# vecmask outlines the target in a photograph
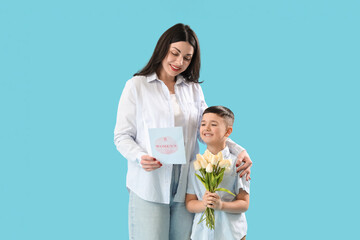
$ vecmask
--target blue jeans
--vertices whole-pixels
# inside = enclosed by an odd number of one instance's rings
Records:
[[[171,199],[170,204],[165,204],[147,201],[137,196],[134,192],[130,191],[129,202],[129,239],[134,240],[189,240],[190,238],[194,214],[190,213],[186,210],[185,203],[176,202],[172,201],[173,197]],[[171,186],[172,190],[172,196],[174,196],[177,188],[178,174],[173,172],[172,182]]]

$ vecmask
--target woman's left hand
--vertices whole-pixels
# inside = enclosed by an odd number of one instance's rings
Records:
[[[252,165],[252,162],[246,150],[244,150],[238,155],[236,165],[237,168],[238,166],[237,171],[238,172],[242,171],[240,175],[240,177],[244,176],[246,173],[246,179],[247,181],[251,179],[250,175],[251,171],[250,169]],[[241,163],[244,162],[244,163],[242,166]]]

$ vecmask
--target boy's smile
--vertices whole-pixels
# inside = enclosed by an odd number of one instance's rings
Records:
[[[205,132],[202,134],[206,137],[210,137],[214,135],[213,134]]]

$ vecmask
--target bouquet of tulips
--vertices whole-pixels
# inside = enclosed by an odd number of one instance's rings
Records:
[[[228,169],[231,165],[231,159],[223,159],[222,151],[215,155],[214,155],[209,151],[207,149],[203,155],[199,154],[196,155],[196,160],[193,162],[195,171],[200,171],[201,176],[195,172],[196,177],[202,182],[205,187],[209,192],[213,193],[217,191],[224,191],[234,196],[236,196],[228,190],[224,188],[218,188],[219,184],[221,183],[226,169]],[[207,207],[205,211],[202,215],[198,224],[205,220],[206,220],[206,226],[210,229],[214,229],[215,225],[215,220],[214,209]]]

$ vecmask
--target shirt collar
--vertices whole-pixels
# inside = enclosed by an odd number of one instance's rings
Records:
[[[176,84],[178,85],[182,83],[185,83],[183,84],[188,85],[187,81],[185,79],[182,75],[178,75],[176,79]]]
[[[230,151],[228,147],[227,146],[222,150],[223,158],[226,159],[230,160],[230,168],[234,168],[233,167],[236,162],[236,160],[232,159]]]
[[[229,159],[230,157],[230,151],[228,147],[227,146],[221,151],[224,159]],[[206,151],[208,151],[211,155],[215,155],[213,154],[207,149]]]
[[[222,151],[223,158],[226,159],[230,159],[230,151],[227,145]]]
[[[155,71],[154,73],[152,73],[148,75],[147,76],[147,82],[151,82],[156,80],[160,81]],[[188,84],[185,79],[182,75],[178,75],[176,78],[176,83],[174,83],[178,85],[182,83],[183,83],[187,85],[188,85]]]
[[[155,80],[159,80],[155,71],[154,73],[152,73],[148,75],[147,76],[147,82],[151,82]]]

